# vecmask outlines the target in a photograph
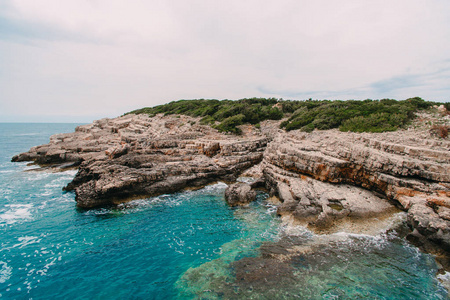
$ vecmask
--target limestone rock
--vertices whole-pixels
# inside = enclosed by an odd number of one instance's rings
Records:
[[[66,186],[65,190],[74,190],[78,207],[88,208],[116,204],[130,199],[174,192],[187,187],[202,186],[217,180],[233,181],[243,171],[260,162],[267,144],[270,140],[269,136],[256,132],[249,131],[243,136],[237,136],[222,134],[209,126],[199,125],[198,119],[185,116],[166,116],[158,115],[151,118],[145,115],[128,115],[112,119],[102,119],[87,125],[77,127],[74,133],[58,134],[51,137],[50,144],[34,147],[28,152],[15,156],[12,161],[23,161],[32,160],[39,164],[65,164],[75,162],[80,165],[79,170],[73,181]]]
[[[256,166],[247,172],[248,175],[262,178],[271,195],[277,195],[282,202],[278,209],[278,214],[290,217],[319,229],[329,228],[350,220],[368,220],[381,217],[393,210],[395,205],[408,212],[408,223],[417,235],[450,249],[450,143],[448,139],[430,136],[428,127],[416,123],[427,119],[421,114],[413,124],[418,128],[381,133],[354,133],[335,130],[306,132],[295,131],[285,132],[279,129],[279,121],[263,121],[259,130],[246,124],[242,136],[223,134],[208,126],[199,124],[199,119],[186,116],[166,116],[126,115],[113,119],[96,120],[91,124],[80,126],[72,133],[53,135],[48,144],[34,147],[27,152],[14,156],[12,161],[33,161],[41,165],[79,165],[78,173],[65,189],[75,191],[77,206],[85,208],[116,204],[130,199],[178,191],[187,187],[199,187],[218,180],[232,181],[244,171]],[[227,197],[232,205],[249,201],[255,196],[250,186],[239,184],[229,188]]]
[[[229,186],[225,191],[225,198],[227,202],[230,206],[235,206],[244,204],[248,204],[256,199],[256,192],[251,188],[250,184],[239,182]]]
[[[276,194],[283,202],[278,209],[279,214],[291,216],[312,226],[323,228],[350,217],[357,218],[377,217],[392,209],[390,202],[396,204],[408,212],[408,222],[411,227],[417,229],[420,234],[441,245],[450,245],[450,225],[449,221],[450,195],[450,144],[448,140],[430,137],[426,130],[403,130],[395,132],[375,133],[361,133],[341,132],[336,130],[307,132],[293,131],[279,134],[268,146],[265,152],[263,161],[266,184],[272,194]]]

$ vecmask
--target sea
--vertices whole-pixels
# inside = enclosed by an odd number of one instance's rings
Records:
[[[439,280],[438,266],[433,256],[422,252],[396,235],[395,231],[373,235],[354,234],[343,232],[327,235],[317,235],[298,225],[289,225],[276,215],[276,208],[268,199],[268,195],[260,191],[256,201],[247,207],[230,208],[224,201],[225,182],[218,182],[197,190],[191,190],[133,201],[114,207],[85,210],[77,208],[74,193],[61,190],[75,176],[76,170],[54,172],[40,170],[26,162],[12,163],[11,157],[34,146],[47,143],[52,134],[74,131],[77,124],[34,124],[0,123],[0,297],[4,299],[448,299],[448,293]],[[292,236],[304,241],[305,245],[317,244],[305,250],[302,255],[282,263],[285,269],[271,269],[270,259],[260,260],[262,249]],[[396,219],[403,223],[405,216],[401,212]],[[260,273],[265,267],[269,271]]]

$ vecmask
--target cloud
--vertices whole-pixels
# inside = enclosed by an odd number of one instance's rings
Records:
[[[324,91],[318,90],[271,90],[263,86],[257,88],[261,93],[278,97],[285,96],[283,97],[306,99],[306,98],[323,99],[374,99],[391,98],[404,99],[420,95],[424,90],[428,91],[428,100],[437,101],[442,101],[442,95],[444,95],[444,100],[448,100],[447,96],[450,88],[446,83],[450,81],[450,66],[449,62],[444,61],[441,68],[429,73],[415,74],[407,74],[377,81],[365,86],[354,87],[349,89],[335,90],[328,90]]]
[[[447,66],[443,67],[431,72],[418,74],[410,74],[398,76],[376,82],[370,85],[371,91],[375,94],[400,94],[409,93],[412,91],[428,90],[430,96],[432,95],[436,96],[443,91],[447,93],[450,89],[446,83],[446,82],[450,82],[450,65],[447,61]],[[448,99],[445,93],[444,97]],[[442,65],[446,64],[445,60]]]
[[[139,107],[155,105],[178,99],[202,98],[233,99],[256,96],[304,98],[353,99],[420,96],[426,99],[442,101],[448,100],[448,62],[450,58],[450,2],[434,0],[425,1],[411,0],[362,2],[357,0],[331,1],[323,0],[313,1],[228,1],[224,2],[195,0],[190,1],[98,0],[59,1],[55,0],[10,0],[2,2],[0,9],[0,111],[5,115],[30,116],[34,114],[48,116],[73,115],[75,120],[81,116],[114,116]]]

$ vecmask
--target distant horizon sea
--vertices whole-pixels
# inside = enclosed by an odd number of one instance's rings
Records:
[[[448,299],[448,294],[437,278],[438,267],[432,255],[423,253],[393,233],[374,236],[358,235],[343,232],[333,235],[316,235],[302,227],[288,226],[276,215],[276,207],[267,201],[268,195],[260,191],[256,201],[247,207],[229,208],[224,199],[225,183],[219,182],[194,191],[188,191],[133,201],[113,207],[85,210],[77,208],[74,193],[61,190],[76,174],[75,170],[56,173],[33,170],[37,167],[26,162],[12,163],[11,157],[35,146],[48,143],[50,135],[67,132],[73,132],[78,123],[0,123],[0,298],[5,299],[250,299],[400,299]],[[260,248],[293,236],[307,244],[319,240],[331,240],[328,244],[305,254],[289,266],[295,279],[291,285],[279,284],[274,290],[256,280],[254,287],[236,280],[237,262],[246,258],[261,257]],[[404,220],[404,213],[399,213],[398,220]]]

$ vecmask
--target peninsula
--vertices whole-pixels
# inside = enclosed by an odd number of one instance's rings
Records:
[[[232,184],[242,174],[256,178],[253,184],[230,185],[227,197],[231,205],[244,204],[252,199],[252,189],[264,187],[278,202],[278,213],[317,231],[335,230],[344,226],[361,226],[399,209],[408,213],[409,239],[426,250],[438,254],[445,269],[449,268],[450,234],[450,142],[448,136],[450,117],[445,105],[416,98],[399,101],[389,99],[357,101],[292,101],[253,98],[236,101],[200,100],[182,100],[151,108],[140,109],[113,119],[103,119],[76,128],[75,132],[51,136],[49,144],[33,147],[28,152],[13,156],[12,161],[32,161],[44,168],[61,169],[76,167],[78,172],[73,180],[63,189],[75,192],[77,205],[82,208],[87,208],[115,205],[128,200],[175,192],[183,189],[200,187],[219,180]]]

